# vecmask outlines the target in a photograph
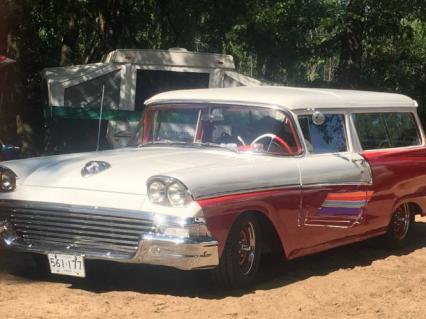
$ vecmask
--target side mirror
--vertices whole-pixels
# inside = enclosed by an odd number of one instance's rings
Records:
[[[315,125],[319,126],[323,124],[324,124],[325,120],[325,115],[322,113],[318,111],[315,111],[312,115],[312,121]]]

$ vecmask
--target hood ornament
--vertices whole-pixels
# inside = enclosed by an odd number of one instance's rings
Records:
[[[81,173],[82,177],[89,177],[97,174],[111,167],[111,166],[108,162],[102,161],[88,161],[81,170]]]

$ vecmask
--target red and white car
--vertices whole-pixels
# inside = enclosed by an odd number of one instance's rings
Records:
[[[263,254],[277,247],[289,259],[382,235],[390,246],[403,245],[411,233],[415,214],[424,214],[426,206],[426,158],[425,137],[416,111],[417,103],[409,97],[397,94],[336,90],[277,87],[238,88],[177,91],[159,94],[147,101],[141,142],[138,147],[110,151],[65,155],[4,162],[1,166],[0,223],[3,246],[17,251],[28,252],[49,261],[51,272],[85,277],[84,262],[88,259],[101,259],[127,263],[141,263],[168,266],[186,270],[212,268],[218,281],[228,287],[245,287],[253,281]]]

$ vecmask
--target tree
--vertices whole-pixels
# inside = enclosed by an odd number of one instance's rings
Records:
[[[352,88],[400,92],[415,98],[423,105],[426,101],[426,2],[422,0],[232,0],[223,1],[193,0],[181,1],[129,0],[1,0],[0,5],[0,52],[18,60],[15,73],[14,100],[25,123],[30,121],[34,132],[41,131],[42,123],[41,113],[43,102],[40,72],[43,68],[97,62],[109,51],[119,48],[143,48],[166,49],[173,47],[184,47],[193,51],[226,53],[233,55],[239,71],[268,81],[301,86]],[[422,117],[426,120],[426,112],[421,108]]]

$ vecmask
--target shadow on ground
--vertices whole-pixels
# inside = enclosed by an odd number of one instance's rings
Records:
[[[40,273],[29,255],[0,251],[0,281],[3,275],[9,274],[10,280],[21,281],[38,281],[57,282],[69,284],[71,289],[80,289],[97,293],[103,293],[113,291],[132,291],[144,293],[205,298],[210,299],[220,299],[230,295],[239,296],[253,291],[235,291],[231,293],[218,292],[215,288],[209,271],[199,271],[187,272],[166,268],[138,265],[129,265],[106,262],[89,262],[87,266],[88,275],[86,279],[73,278],[64,276],[44,275]],[[257,284],[253,285],[253,290],[267,290],[280,287],[315,276],[323,276],[341,269],[369,266],[374,261],[383,259],[391,255],[398,256],[406,255],[418,249],[426,247],[426,223],[417,221],[412,241],[406,248],[392,251],[381,248],[375,241],[371,241],[355,244],[286,262],[272,258],[266,258],[262,263]]]

